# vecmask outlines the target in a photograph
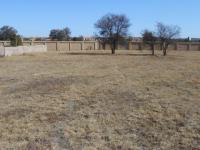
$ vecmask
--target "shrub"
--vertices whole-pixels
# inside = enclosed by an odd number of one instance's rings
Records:
[[[17,35],[10,39],[11,43],[11,46],[18,46],[23,45],[21,36],[19,35]]]

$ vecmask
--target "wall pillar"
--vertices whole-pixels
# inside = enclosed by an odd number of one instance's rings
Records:
[[[139,43],[139,50],[143,50],[143,46],[142,43]]]
[[[94,50],[96,50],[96,49],[97,45],[96,47],[97,42],[95,40],[94,45]]]
[[[189,42],[187,48],[188,51],[191,50],[191,44]]]
[[[177,42],[175,45],[175,50],[178,50],[179,48],[178,49],[179,45]]]
[[[56,42],[56,51],[58,51],[58,42]]]
[[[71,42],[69,42],[69,52],[71,49]]]
[[[84,50],[84,42],[85,41],[81,42],[81,50]]]
[[[131,50],[132,43],[130,42],[128,42],[128,50]]]
[[[30,44],[31,46],[34,45],[34,41],[32,40]]]
[[[152,49],[153,50],[155,50],[155,44],[154,42]]]

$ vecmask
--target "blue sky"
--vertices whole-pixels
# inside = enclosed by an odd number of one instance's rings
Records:
[[[132,26],[131,25],[130,31],[131,35],[135,36],[139,36],[142,30],[146,28],[154,30],[156,22],[162,22],[167,24],[171,24],[178,25],[182,28],[182,32],[181,37],[200,37],[200,16],[199,18],[200,10],[200,0],[0,0],[0,26],[7,25],[15,27],[21,35],[28,36],[48,36],[51,29],[56,28],[63,28],[67,25],[71,30],[73,36],[77,36],[82,35],[89,36],[95,33],[94,23],[102,16],[108,13],[112,13],[125,14],[130,18]]]

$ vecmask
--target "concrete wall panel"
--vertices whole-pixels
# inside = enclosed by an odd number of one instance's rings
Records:
[[[5,56],[5,50],[3,46],[0,46],[0,54],[1,58],[3,56]]]
[[[47,52],[47,46],[45,45],[37,45],[33,46],[26,46],[10,47],[0,47],[0,54],[1,56],[5,56],[20,55],[26,53],[32,53],[43,52]]]

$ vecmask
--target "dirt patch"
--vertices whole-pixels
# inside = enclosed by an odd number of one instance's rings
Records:
[[[8,110],[5,112],[0,113],[1,119],[3,119],[3,118],[8,120],[11,119],[20,119],[25,117],[34,112],[30,109],[26,108],[15,108],[17,109],[12,109]]]
[[[50,141],[44,138],[43,139],[37,138],[38,139],[34,139],[33,141],[28,142],[27,146],[26,147],[27,150],[53,150],[53,148]]]
[[[50,113],[39,114],[35,117],[38,122],[45,122],[51,124],[61,121],[65,120],[67,118],[65,117],[69,117],[67,115],[63,113],[57,114],[58,113],[48,112]]]

